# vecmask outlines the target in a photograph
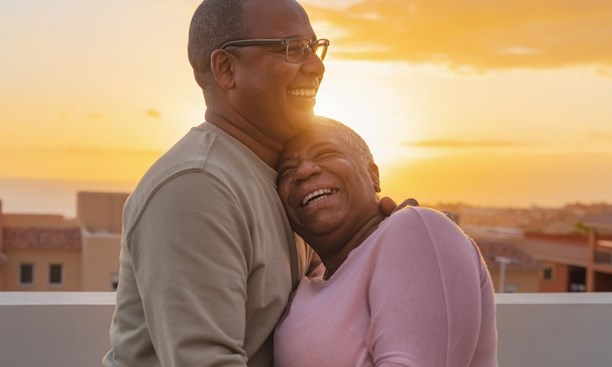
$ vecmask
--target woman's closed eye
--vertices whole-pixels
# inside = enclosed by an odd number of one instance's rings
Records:
[[[338,153],[338,151],[331,149],[322,149],[318,151],[317,151],[315,155],[314,156],[315,159],[323,159],[333,157],[337,155]]]
[[[280,182],[281,179],[288,177],[294,172],[296,168],[296,164],[283,164],[278,168],[277,173],[277,182]]]

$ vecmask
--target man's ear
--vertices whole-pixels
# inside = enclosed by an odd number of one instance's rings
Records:
[[[224,89],[228,90],[234,88],[235,84],[235,57],[225,50],[217,49],[212,52],[211,57],[211,71],[218,84]]]
[[[368,171],[369,174],[373,183],[375,190],[376,193],[381,192],[381,189],[379,175],[379,171],[378,166],[374,163],[373,162],[369,164]]]

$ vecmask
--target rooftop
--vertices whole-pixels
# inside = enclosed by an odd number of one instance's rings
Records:
[[[4,249],[18,248],[23,249],[81,249],[81,231],[79,227],[66,228],[62,227],[6,227],[1,228],[2,242]]]
[[[499,362],[500,367],[574,367],[578,366],[601,367],[612,365],[612,349],[609,344],[612,337],[612,293],[567,293],[551,294],[540,293],[536,294],[496,294],[497,311]],[[0,366],[7,367],[42,366],[70,366],[89,367],[100,366],[102,357],[109,349],[108,330],[115,303],[115,293],[97,292],[0,292],[0,338],[3,350],[0,354]]]

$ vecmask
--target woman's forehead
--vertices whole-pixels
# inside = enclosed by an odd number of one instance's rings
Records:
[[[300,133],[286,144],[283,153],[291,153],[300,150],[317,149],[329,145],[335,146],[340,145],[346,145],[344,141],[339,136],[335,130],[325,126],[314,126]]]

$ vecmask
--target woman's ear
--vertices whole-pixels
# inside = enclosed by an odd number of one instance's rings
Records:
[[[375,192],[381,192],[381,189],[379,175],[379,171],[378,166],[374,163],[373,162],[369,164],[368,171],[369,174],[374,186]]]
[[[212,52],[211,57],[211,71],[215,79],[220,86],[222,88],[226,90],[233,89],[235,85],[235,57],[225,50],[217,49]]]

